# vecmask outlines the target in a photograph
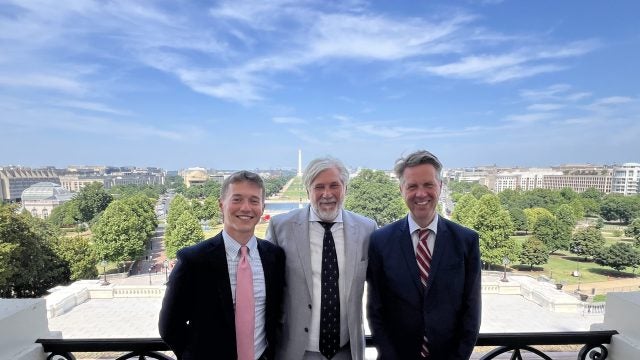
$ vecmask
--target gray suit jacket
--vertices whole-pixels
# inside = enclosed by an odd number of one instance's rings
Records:
[[[284,249],[286,256],[282,336],[276,349],[276,359],[299,360],[303,358],[308,342],[308,334],[311,318],[312,281],[309,230],[309,218],[310,206],[272,217],[265,238]],[[360,360],[364,358],[364,338],[362,300],[368,260],[369,235],[378,227],[373,220],[342,209],[345,245],[345,267],[344,274],[346,282],[347,312],[350,346],[352,358]]]

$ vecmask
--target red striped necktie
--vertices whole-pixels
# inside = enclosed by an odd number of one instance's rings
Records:
[[[416,257],[420,275],[420,279],[423,286],[426,287],[429,274],[432,256],[427,243],[430,231],[429,229],[418,229],[418,235],[419,239],[416,251]],[[429,359],[429,353],[426,335],[423,335],[420,351],[420,357],[423,359]]]

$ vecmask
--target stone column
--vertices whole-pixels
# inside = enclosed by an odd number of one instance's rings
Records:
[[[638,292],[608,293],[607,296],[604,320],[602,324],[595,324],[591,326],[591,330],[616,330],[620,333],[612,337],[611,344],[608,346],[609,352],[608,360],[619,360],[640,359],[640,326],[638,325],[640,317],[640,291]]]
[[[40,344],[34,342],[39,338],[53,337],[48,328],[48,324],[45,299],[40,298],[38,299],[0,299],[0,359],[31,360],[44,360],[46,357]]]

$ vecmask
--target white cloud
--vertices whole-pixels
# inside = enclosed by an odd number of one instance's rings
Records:
[[[541,89],[524,89],[519,92],[521,98],[525,100],[534,102],[543,101],[573,102],[578,101],[591,96],[591,93],[587,92],[571,92],[572,88],[569,84],[555,84]]]
[[[126,116],[131,115],[131,112],[122,110],[115,109],[107,105],[101,103],[82,101],[61,101],[52,105],[54,105],[92,111],[112,114]]]
[[[326,138],[324,139],[318,136],[313,136],[302,130],[298,129],[288,129],[288,133],[289,132],[299,139],[305,142],[310,144],[321,145],[328,145],[328,142]]]
[[[529,114],[510,115],[506,117],[507,120],[519,123],[533,123],[538,122],[552,118],[556,115],[552,113],[531,113]]]
[[[635,100],[629,97],[616,96],[612,96],[614,97],[608,97],[600,99],[599,99],[592,104],[595,105],[616,105],[629,103]]]
[[[306,120],[295,117],[275,117],[271,119],[273,120],[272,121],[277,124],[304,124],[308,122]]]
[[[556,103],[538,103],[527,106],[527,110],[537,112],[544,112],[557,110],[561,109],[566,106],[565,105]]]
[[[30,74],[24,74],[14,75],[0,74],[0,84],[9,87],[16,87],[37,88],[45,90],[53,90],[59,92],[71,94],[84,94],[87,90],[86,86],[82,83],[73,78],[48,74],[36,73],[32,73]]]

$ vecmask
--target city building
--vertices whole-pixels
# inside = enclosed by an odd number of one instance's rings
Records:
[[[41,182],[46,182],[59,183],[60,182],[59,177],[53,169],[34,169],[19,167],[0,167],[0,200],[11,202],[20,201],[23,191],[32,185]]]
[[[104,188],[109,188],[110,184],[108,178],[104,177],[95,176],[89,175],[63,175],[59,178],[62,187],[70,191],[74,192],[78,192],[85,186],[92,183],[96,182],[102,184]]]
[[[640,163],[626,163],[619,167],[615,167],[613,171],[613,175],[611,192],[619,194],[628,195],[639,194],[640,168]]]
[[[588,164],[564,165],[548,168],[509,168],[485,167],[454,169],[446,169],[444,176],[450,180],[465,182],[476,182],[487,187],[494,192],[500,192],[508,189],[525,191],[539,188],[557,190],[565,188],[570,188],[577,192],[582,192],[589,188],[594,188],[605,194],[613,193],[625,195],[631,195],[638,194],[640,189],[640,163],[626,163],[621,166],[613,165],[605,165],[605,166]]]
[[[162,169],[156,168],[115,167],[69,167],[65,174],[60,176],[60,184],[66,189],[73,192],[78,192],[82,188],[88,184],[96,182],[101,183],[106,190],[117,185],[160,185],[165,183],[165,176]]]
[[[59,184],[48,182],[39,182],[24,190],[21,196],[22,206],[23,208],[32,214],[32,216],[44,219],[48,218],[54,208],[72,199],[74,195]]]
[[[180,174],[182,177],[187,188],[193,185],[202,184],[206,182],[209,178],[207,170],[203,168],[199,167],[194,167],[183,170]]]

